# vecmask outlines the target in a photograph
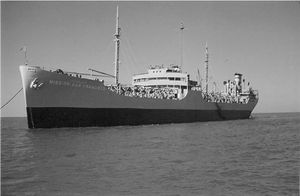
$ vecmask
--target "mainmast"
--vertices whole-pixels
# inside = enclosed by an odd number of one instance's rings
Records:
[[[115,35],[115,84],[118,85],[119,83],[119,56],[120,40],[120,32],[121,28],[119,26],[119,10],[117,5],[116,23],[116,31],[114,37]]]
[[[184,26],[182,22],[180,25],[181,36],[180,51],[180,64],[182,70],[183,64],[183,34]]]
[[[209,61],[208,46],[206,42],[206,44],[205,51],[206,49],[205,56],[205,65],[206,69],[205,69],[206,71],[205,78],[206,76],[205,81],[205,92],[208,93],[208,59]]]

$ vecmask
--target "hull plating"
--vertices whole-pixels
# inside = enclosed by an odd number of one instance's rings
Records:
[[[251,111],[235,111],[237,110],[219,112],[215,110],[185,110],[151,109],[129,109],[103,108],[99,109],[83,108],[55,108],[27,108],[28,124],[29,128],[41,128],[64,127],[77,127],[100,126],[132,125],[151,124],[176,123],[206,121],[228,120],[233,119],[240,119],[249,118]]]

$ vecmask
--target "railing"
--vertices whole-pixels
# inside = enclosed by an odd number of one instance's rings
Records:
[[[250,101],[248,100],[258,99],[258,92],[256,89],[255,91],[251,90],[247,96],[238,96],[226,94],[219,92],[213,92],[207,93],[203,92],[201,88],[197,88],[193,87],[190,89],[193,91],[197,91],[202,93],[202,97],[206,102],[225,103],[233,103],[246,104]]]
[[[213,92],[211,93],[202,93],[202,96],[204,100],[208,102],[223,103],[236,103],[245,104],[249,101],[242,101],[241,102],[240,97],[237,96],[225,95],[218,92]]]
[[[39,68],[46,71],[53,72],[58,73],[56,74],[61,74],[69,76],[78,78],[82,78],[91,80],[95,80],[103,82],[103,80],[102,78],[112,77],[111,76],[101,75],[89,73],[72,72],[68,71],[64,71],[61,69],[47,69],[44,67],[37,67]]]

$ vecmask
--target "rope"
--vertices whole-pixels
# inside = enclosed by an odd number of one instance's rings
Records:
[[[2,106],[1,106],[0,110],[3,108],[13,100],[23,89],[22,87],[14,96],[10,99]]]

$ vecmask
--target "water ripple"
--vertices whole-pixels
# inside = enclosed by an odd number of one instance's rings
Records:
[[[300,123],[299,114],[259,114],[248,120],[162,125],[77,128],[44,129],[30,130],[26,129],[26,118],[2,118],[2,155],[2,190],[2,195],[167,195],[202,195],[207,196],[230,195],[299,195],[299,178],[300,138],[299,133]]]

